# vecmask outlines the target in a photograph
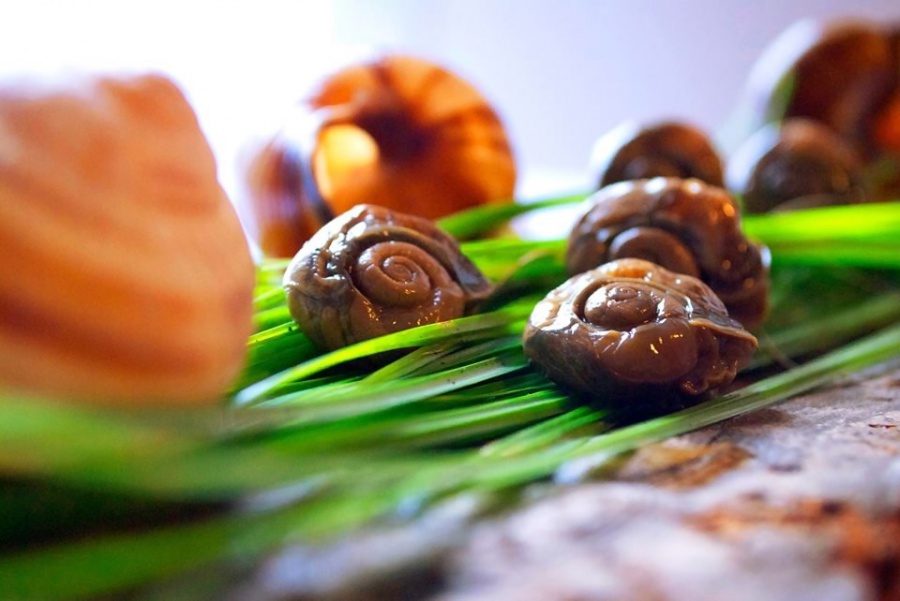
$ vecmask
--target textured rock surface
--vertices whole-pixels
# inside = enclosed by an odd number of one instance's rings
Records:
[[[468,530],[423,523],[407,532],[373,535],[322,551],[288,550],[269,563],[244,599],[411,599],[437,601],[557,601],[645,600],[900,601],[900,369],[894,368],[814,392],[789,402],[643,449],[593,481],[545,490],[514,512],[473,524]]]
[[[500,521],[478,525],[468,543],[454,555],[448,590],[440,600],[620,599],[825,600],[900,599],[900,370],[822,391],[648,448],[632,457],[609,482],[580,485],[547,498]]]

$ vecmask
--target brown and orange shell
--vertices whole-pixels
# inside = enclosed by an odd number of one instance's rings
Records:
[[[512,147],[499,115],[477,89],[447,69],[418,57],[389,56],[343,69],[326,78],[298,110],[304,113],[300,127],[287,127],[254,157],[247,176],[252,229],[264,255],[291,256],[326,220],[359,204],[375,204],[409,214],[434,219],[484,203],[511,201],[515,192],[516,170]]]
[[[52,83],[0,86],[0,308],[0,388],[115,405],[179,405],[218,402],[242,367],[252,323],[252,298],[255,274],[250,252],[236,213],[217,180],[215,160],[192,109],[178,87],[160,75],[116,78],[93,76]]]

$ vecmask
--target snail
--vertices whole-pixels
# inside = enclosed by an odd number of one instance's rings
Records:
[[[242,368],[251,329],[255,269],[237,214],[217,180],[215,159],[191,106],[175,83],[160,74],[120,77],[81,74],[62,81],[20,82],[0,84],[0,238],[4,250],[0,257],[0,388],[114,406],[196,405],[219,402]]]
[[[698,279],[669,271],[651,262],[639,259],[619,259],[575,276],[553,290],[534,307],[523,335],[523,347],[528,359],[552,380],[580,397],[599,400],[623,408],[664,405],[669,398],[695,397],[728,384],[757,348],[757,339],[730,317],[721,301],[711,289]]]
[[[787,210],[813,206],[856,203],[864,201],[867,197],[862,175],[863,163],[853,146],[821,123],[807,119],[793,118],[780,123],[766,125],[743,143],[729,159],[727,174],[729,189],[742,194],[744,210],[749,213],[767,212],[774,209]]]
[[[306,113],[259,152],[251,162],[248,178],[249,202],[257,239],[264,254],[291,257],[306,239],[326,221],[358,204],[374,203],[387,208],[432,219],[484,203],[512,201],[517,173],[512,148],[499,116],[480,92],[451,71],[421,58],[398,55],[344,68],[325,79],[300,108]]]
[[[706,134],[696,126],[676,121],[667,121],[643,127],[631,122],[624,123],[598,139],[594,146],[591,160],[592,172],[596,174],[599,188],[620,181],[651,178],[659,176],[701,179],[712,185],[723,186],[723,166],[719,154]]]
[[[873,121],[886,107],[892,94],[898,89],[898,71],[895,45],[891,32],[880,24],[855,20],[819,20],[807,19],[795,23],[774,40],[754,65],[748,84],[750,99],[759,118],[764,122],[779,121],[796,117],[816,120],[831,128],[839,135],[855,144],[867,155],[873,152]]]
[[[701,279],[722,299],[731,315],[746,327],[752,328],[761,323],[767,311],[769,282],[768,271],[769,258],[766,250],[748,240],[741,231],[738,206],[726,190],[694,179],[660,178],[614,183],[597,191],[586,202],[586,208],[570,233],[566,254],[566,267],[569,274],[584,272],[612,260],[622,258],[638,258],[652,261],[669,270]]]
[[[476,267],[462,254],[455,239],[435,226],[431,220],[372,205],[358,205],[329,222],[307,241],[290,262],[283,281],[290,313],[306,335],[322,349],[333,350],[353,343],[417,326],[448,320],[462,316],[492,291],[492,286]]]

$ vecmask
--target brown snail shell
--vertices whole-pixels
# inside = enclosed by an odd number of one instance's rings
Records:
[[[291,256],[301,246],[310,228],[359,204],[373,203],[399,212],[435,219],[466,208],[492,202],[507,202],[513,199],[516,175],[513,151],[499,116],[480,92],[451,71],[421,58],[398,55],[348,67],[329,76],[301,108],[308,113],[301,130],[279,136],[255,162],[256,174],[251,170],[251,207],[262,252],[271,255]]]
[[[252,298],[256,274],[237,214],[217,181],[215,160],[190,105],[177,87],[165,77],[150,75],[137,77],[81,77],[61,82],[6,85],[0,89],[0,233],[4,250],[0,258],[0,387],[94,402],[121,405],[178,405],[217,402],[241,370],[252,325]]]
[[[612,184],[594,193],[586,202],[586,209],[569,236],[566,258],[567,271],[571,274],[584,272],[615,259],[638,258],[654,262],[669,270],[701,279],[723,300],[730,314],[748,328],[757,326],[764,319],[768,305],[768,255],[765,250],[749,241],[740,229],[740,217],[737,204],[725,190],[694,179],[656,178]]]
[[[728,384],[757,348],[757,340],[731,318],[715,293],[697,278],[671,272],[651,262],[638,259],[620,259],[575,276],[552,291],[534,307],[523,336],[524,350],[529,359],[552,380],[582,396],[624,406],[654,404],[658,399],[674,395],[697,395]]]
[[[816,120],[826,125],[867,152],[871,150],[873,143],[870,137],[873,118],[883,107],[898,84],[897,64],[890,32],[879,24],[858,20],[823,20],[807,19],[795,23],[774,40],[755,64],[749,83],[750,93],[756,104],[756,110],[764,122],[777,121],[797,117]]]
[[[305,244],[292,260],[284,276],[284,283],[290,312],[303,331],[321,348],[331,350],[364,340],[417,326],[444,321],[463,316],[475,303],[488,295],[493,288],[476,267],[464,256],[453,238],[436,227],[431,220],[392,211],[374,205],[358,205],[328,223]]]
[[[858,203],[865,201],[867,196],[862,177],[863,163],[853,146],[823,124],[807,119],[795,118],[765,126],[744,142],[730,158],[728,166],[728,184],[730,189],[742,195],[744,211],[748,213],[764,213],[775,209],[786,210],[815,206]]]
[[[596,140],[591,159],[592,172],[596,174],[599,188],[621,181],[659,177],[697,178],[717,186],[723,186],[723,164],[718,152],[707,135],[696,126],[676,121],[667,121],[643,126],[628,121]]]

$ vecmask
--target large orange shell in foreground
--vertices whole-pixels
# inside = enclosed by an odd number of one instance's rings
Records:
[[[125,78],[86,78],[47,85],[10,85],[0,88],[0,304],[0,387],[114,405],[178,405],[216,402],[241,370],[252,321],[253,264],[237,215],[217,180],[215,160],[189,103],[174,84],[160,75]]]

